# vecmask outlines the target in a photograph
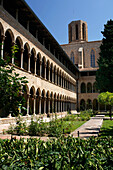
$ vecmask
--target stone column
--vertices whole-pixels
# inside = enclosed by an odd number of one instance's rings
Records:
[[[59,84],[59,77],[60,77],[58,72],[58,80],[57,78],[58,82],[58,86]]]
[[[29,53],[28,56],[28,72],[30,73],[31,72],[30,69],[30,61],[31,53]]]
[[[14,51],[12,51],[12,64],[14,64]],[[12,48],[15,44],[15,42],[12,42]]]
[[[46,96],[44,99],[44,114],[46,114]]]
[[[65,110],[65,101],[63,99],[63,113]]]
[[[22,47],[21,52],[21,69],[23,69],[23,55],[24,49]]]
[[[40,77],[42,77],[42,61],[40,61]]]
[[[48,98],[48,114],[50,114],[50,98]]]
[[[52,81],[54,84],[54,69],[52,69]]]
[[[61,101],[61,113],[62,111],[62,99]]]
[[[36,75],[36,66],[37,58],[35,56],[35,64],[34,71],[34,75]]]
[[[54,113],[54,98],[52,98],[52,113]]]
[[[44,78],[46,81],[46,69],[47,65],[45,63],[44,67],[45,71],[44,72]]]
[[[57,71],[55,69],[55,84],[57,84]]]
[[[93,84],[92,86],[92,94],[93,92]]]
[[[50,65],[48,68],[48,81],[50,81]]]
[[[64,87],[64,75],[63,77],[63,89]]]
[[[59,74],[59,87],[60,85],[60,72]]]
[[[39,96],[39,114],[41,114],[41,96]]]
[[[35,117],[36,113],[36,96],[34,96],[34,105],[33,110],[34,112],[33,114]]]
[[[55,100],[55,113],[57,113],[57,100]]]
[[[27,98],[27,116],[29,116],[29,101],[30,95],[28,93]]]
[[[62,74],[61,76],[61,88],[62,86]]]
[[[1,59],[3,59],[4,46],[5,36],[3,35],[1,35],[1,42],[2,40],[1,49]]]
[[[58,99],[58,112],[60,112],[60,101]]]

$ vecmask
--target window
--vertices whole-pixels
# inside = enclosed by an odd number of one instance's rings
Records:
[[[93,49],[91,51],[91,67],[95,67],[95,53]]]
[[[84,41],[85,38],[85,24],[83,22],[82,27],[82,35]]]
[[[70,57],[72,62],[75,64],[74,52],[71,52],[71,57]]]

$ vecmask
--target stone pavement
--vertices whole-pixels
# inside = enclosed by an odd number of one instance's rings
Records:
[[[87,138],[91,136],[98,136],[99,132],[103,122],[104,115],[95,115],[97,116],[93,117],[88,121],[78,128],[73,132],[69,135],[73,135],[73,137],[78,137],[79,136],[81,138]]]

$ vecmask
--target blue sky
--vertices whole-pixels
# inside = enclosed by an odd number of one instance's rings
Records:
[[[60,44],[67,44],[68,42],[68,25],[71,21],[80,20],[86,21],[88,25],[88,40],[90,41],[101,40],[103,37],[101,33],[102,32],[104,28],[104,24],[106,24],[108,19],[113,19],[113,0],[25,0],[38,17],[47,28],[54,37],[58,42]]]

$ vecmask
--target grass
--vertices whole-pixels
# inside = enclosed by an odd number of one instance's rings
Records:
[[[103,123],[102,128],[101,128],[99,136],[113,136],[113,119],[112,121],[110,120],[104,120]]]
[[[64,129],[64,133],[72,132],[78,128],[86,122],[87,121],[79,121],[75,120],[77,121],[63,121]]]

